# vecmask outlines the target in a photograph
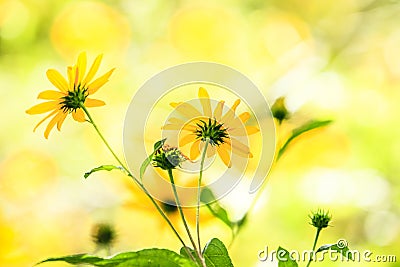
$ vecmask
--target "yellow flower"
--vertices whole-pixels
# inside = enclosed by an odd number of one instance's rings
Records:
[[[108,80],[115,69],[112,69],[97,79],[93,80],[100,65],[102,59],[102,55],[97,56],[86,75],[87,56],[83,51],[78,57],[76,65],[67,67],[68,82],[56,69],[49,69],[46,73],[49,80],[59,91],[47,90],[42,92],[38,95],[38,99],[51,100],[34,106],[25,112],[32,115],[51,112],[37,124],[34,130],[48,118],[52,117],[44,133],[46,140],[50,132],[56,124],[59,131],[67,115],[71,113],[75,121],[82,122],[86,121],[82,105],[86,107],[96,107],[105,105],[104,101],[88,98],[88,96],[93,94],[99,90]]]
[[[259,132],[258,128],[254,126],[244,126],[250,117],[250,112],[244,112],[237,116],[235,113],[236,109],[240,103],[240,99],[236,100],[231,108],[222,114],[225,102],[220,100],[213,111],[211,105],[209,95],[206,89],[200,87],[198,93],[199,100],[203,111],[202,113],[192,105],[188,103],[171,103],[170,105],[181,115],[186,119],[184,120],[174,117],[170,118],[167,123],[163,128],[165,130],[175,130],[180,131],[179,145],[180,147],[192,144],[190,150],[190,159],[194,160],[199,157],[201,148],[208,138],[210,145],[207,150],[207,156],[211,157],[217,152],[219,156],[227,167],[231,167],[231,152],[237,155],[245,158],[249,158],[253,157],[248,146],[234,137],[246,136]]]

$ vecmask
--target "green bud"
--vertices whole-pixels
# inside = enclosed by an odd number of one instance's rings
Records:
[[[319,229],[325,228],[329,226],[329,222],[330,222],[332,217],[331,216],[327,210],[326,212],[320,209],[315,212],[311,212],[313,213],[308,217],[311,219],[311,223],[310,224]]]
[[[281,124],[283,120],[287,119],[290,117],[290,113],[287,109],[285,103],[285,97],[279,97],[272,106],[271,109],[274,119],[275,117],[278,121],[280,125]]]
[[[158,167],[165,170],[170,170],[180,166],[182,162],[186,161],[188,158],[184,155],[182,153],[179,149],[175,147],[171,147],[167,145],[165,145],[159,149],[155,154],[153,158],[153,165],[154,167]]]

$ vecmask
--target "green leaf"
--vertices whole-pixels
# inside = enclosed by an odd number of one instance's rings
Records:
[[[278,260],[278,267],[298,267],[298,265],[296,261],[291,257],[289,252],[285,249],[281,247],[279,247],[276,253],[276,256]]]
[[[233,267],[233,265],[228,253],[228,252],[223,242],[216,238],[212,238],[206,245],[203,253],[207,267]]]
[[[229,219],[227,211],[223,208],[220,205],[216,199],[213,193],[210,189],[206,187],[206,188],[202,189],[200,196],[201,201],[205,204],[212,214],[223,222],[229,227],[232,228],[233,224]]]
[[[180,250],[180,255],[186,258],[191,259],[187,251],[188,250],[189,250],[191,255],[192,255],[194,259],[195,258],[198,263],[201,264],[201,261],[198,256],[195,250],[191,249],[193,248],[186,247],[186,250],[185,247],[182,247]],[[198,266],[200,266],[199,264]]]
[[[152,153],[144,160],[140,168],[140,180],[142,180],[144,174],[148,166],[150,165],[155,154],[164,144],[166,140],[166,138],[163,139],[158,141],[154,144],[154,149]]]
[[[337,244],[328,244],[320,247],[316,252],[317,253],[322,251],[329,250],[335,251],[341,253],[342,255],[350,260],[354,261],[353,255],[349,248],[348,248],[347,244],[344,246],[340,246]]]
[[[39,264],[47,262],[61,261],[76,265],[79,264],[87,264],[100,267],[140,267],[155,266],[186,267],[197,267],[197,264],[182,256],[170,250],[152,248],[154,249],[146,249],[135,252],[126,252],[118,254],[112,257],[102,258],[85,254],[70,255],[65,257],[51,258],[38,263]]]
[[[104,171],[102,170],[109,171],[110,171],[114,169],[118,169],[122,171],[124,171],[125,170],[121,167],[116,166],[112,165],[104,165],[94,168],[88,172],[85,173],[84,176],[85,179],[91,175],[93,173],[99,171]]]
[[[313,120],[306,123],[299,127],[292,130],[292,134],[291,135],[286,141],[283,146],[279,150],[277,159],[279,159],[283,154],[287,148],[290,143],[295,139],[301,135],[307,132],[327,125],[333,122],[332,120],[317,121]]]

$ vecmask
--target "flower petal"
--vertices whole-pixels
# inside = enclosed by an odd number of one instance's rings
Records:
[[[75,77],[76,85],[81,84],[82,84],[83,78],[86,72],[87,59],[86,52],[83,52],[79,54],[76,67],[77,67],[77,74],[76,72],[77,77]]]
[[[50,117],[57,113],[58,111],[59,110],[55,110],[49,114],[40,121],[35,127],[33,131],[35,132],[38,127],[46,120]]]
[[[226,143],[230,144],[232,147],[232,152],[242,157],[247,157],[252,158],[253,156],[250,152],[250,150],[248,146],[242,143],[236,139],[231,137],[230,139],[226,139]]]
[[[49,123],[44,133],[45,138],[48,139],[49,134],[50,132],[54,127],[57,122],[58,124],[58,122],[62,117],[64,113],[63,111],[59,111],[52,119]]]
[[[42,103],[41,103],[34,106],[27,110],[25,112],[31,115],[45,113],[54,109],[57,109],[59,105],[59,102],[57,101],[50,101]]]
[[[199,149],[200,140],[198,140],[194,142],[191,147],[190,152],[190,159],[195,160],[200,154],[200,147]]]
[[[85,122],[86,121],[84,111],[83,113],[82,109],[77,109],[76,111],[72,112],[72,115],[75,121],[81,122]]]
[[[56,100],[61,98],[62,97],[66,96],[66,94],[58,91],[51,90],[47,90],[40,93],[37,98],[39,99],[50,100]]]
[[[97,56],[92,65],[87,75],[83,81],[84,86],[85,85],[91,81],[97,72],[101,63],[103,55],[101,54]]]
[[[194,134],[189,134],[185,136],[181,138],[180,137],[179,144],[180,147],[185,146],[185,145],[195,141],[197,136]]]
[[[217,105],[217,106],[214,111],[214,118],[219,122],[221,120],[222,112],[225,101],[220,101]]]
[[[245,127],[246,129],[247,135],[251,135],[256,133],[260,131],[259,128],[258,128],[254,126],[247,126]]]
[[[74,88],[75,75],[76,71],[75,72],[76,68],[75,66],[71,66],[67,67],[67,72],[69,84],[69,89],[70,87],[72,91]]]
[[[57,88],[61,91],[66,93],[68,90],[68,84],[64,77],[56,70],[54,69],[48,69],[46,73],[47,76],[49,81]]]
[[[186,103],[181,103],[175,107],[175,110],[179,113],[184,116],[188,119],[190,119],[201,116],[202,114],[194,107],[190,104]],[[172,103],[171,104],[172,106]]]
[[[114,67],[113,69],[112,69],[100,77],[95,80],[89,85],[88,86],[88,92],[89,94],[93,94],[105,84],[108,80],[111,75],[115,69]]]
[[[105,105],[105,102],[101,100],[93,99],[89,98],[86,98],[84,105],[87,107],[97,107]]]
[[[229,125],[229,123],[233,120],[235,116],[235,112],[237,107],[240,103],[240,99],[239,99],[237,100],[236,100],[232,107],[232,108],[229,109],[222,118],[221,121]]]
[[[61,127],[64,121],[68,114],[67,112],[62,112],[62,116],[61,114],[60,117],[57,123],[57,128],[59,132],[61,129]]]
[[[238,116],[240,120],[241,120],[243,124],[247,122],[247,121],[250,117],[250,113],[248,112],[244,112],[242,113]]]
[[[225,165],[229,168],[233,165],[232,164],[230,158],[230,146],[226,143],[223,144],[217,147],[217,150],[218,154]]]
[[[208,117],[210,117],[212,116],[212,112],[211,105],[208,93],[203,87],[200,87],[199,89],[198,96],[203,109],[203,114]]]

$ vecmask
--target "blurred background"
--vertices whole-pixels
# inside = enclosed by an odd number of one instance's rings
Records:
[[[0,0],[0,95],[1,99],[0,142],[0,266],[29,266],[48,257],[96,251],[91,235],[99,222],[114,226],[117,237],[111,249],[112,253],[149,247],[167,247],[176,251],[180,245],[143,196],[132,188],[128,179],[118,172],[98,173],[85,180],[82,174],[95,166],[116,163],[90,126],[67,119],[61,133],[53,130],[48,141],[43,136],[43,128],[31,132],[42,116],[29,116],[24,111],[39,102],[35,100],[39,92],[54,88],[44,75],[48,68],[55,68],[65,75],[67,65],[74,64],[79,52],[87,51],[90,63],[98,53],[104,53],[101,74],[113,67],[117,68],[110,80],[95,96],[108,104],[103,108],[92,109],[92,114],[116,151],[122,156],[122,135],[125,112],[136,90],[154,74],[170,66],[191,61],[211,61],[229,65],[249,77],[259,88],[271,104],[280,96],[285,96],[288,109],[294,113],[291,120],[276,128],[279,136],[305,118],[330,119],[336,121],[330,126],[304,135],[289,148],[270,174],[261,196],[246,225],[229,250],[235,266],[277,266],[276,262],[258,262],[257,253],[264,248],[275,249],[280,245],[289,250],[311,249],[315,230],[309,224],[308,213],[319,208],[328,209],[333,216],[331,227],[323,231],[318,244],[334,243],[341,238],[348,240],[351,249],[370,250],[376,255],[396,255],[400,246],[400,142],[397,138],[400,134],[400,39],[399,18],[400,4],[392,0],[314,0],[246,1],[232,0],[210,1],[156,0],[70,1]],[[206,217],[203,241],[214,235],[229,244],[230,232],[221,222]],[[365,263],[326,262],[311,266],[364,266]],[[373,266],[392,267],[399,263],[374,263]],[[59,263],[50,264],[46,266],[69,266]]]

